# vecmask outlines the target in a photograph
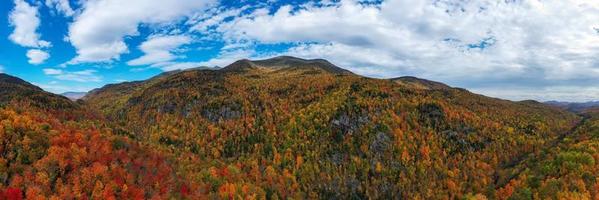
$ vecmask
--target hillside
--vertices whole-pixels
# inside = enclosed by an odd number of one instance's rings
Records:
[[[512,179],[497,191],[503,196],[510,196],[515,199],[596,199],[599,195],[599,185],[597,184],[599,168],[599,122],[599,110],[595,109],[591,109],[583,112],[584,119],[577,128],[571,130],[570,134],[566,135],[547,147],[541,150],[537,155],[529,157],[517,165],[510,172]]]
[[[76,106],[75,104],[70,101],[66,98],[62,96],[43,91],[42,89],[23,80],[6,74],[0,73],[0,105],[17,104],[30,104],[36,107],[41,108],[48,108],[53,109],[64,108],[72,108]]]
[[[599,0],[162,0],[0,0],[0,193],[0,200],[534,200],[599,200]]]
[[[136,141],[118,134],[123,130],[109,128],[109,124],[93,112],[64,97],[46,92],[39,88],[18,78],[0,73],[0,199],[143,199],[151,197],[161,199],[176,198],[180,199],[187,198],[196,199],[201,195],[198,191],[200,186],[186,178],[176,174],[170,156],[141,145]]]
[[[431,81],[414,77],[408,76],[405,77],[393,78],[391,80],[396,83],[404,87],[417,89],[428,90],[447,90],[451,89],[451,87],[445,84],[433,81]]]
[[[549,101],[544,103],[554,106],[568,110],[572,112],[576,112],[578,113],[583,112],[588,109],[599,108],[599,101],[592,101],[580,103],[565,102],[553,101]]]
[[[112,85],[93,91],[84,98],[87,106],[100,111],[117,127],[128,131],[120,133],[177,158],[177,172],[193,178],[208,187],[206,194],[218,193],[221,197],[241,195],[246,196],[293,198],[389,198],[393,197],[437,199],[483,195],[491,199],[500,198],[495,190],[511,179],[510,171],[522,161],[563,137],[581,119],[574,114],[536,102],[515,102],[485,97],[438,83],[416,78],[404,78],[385,80],[361,77],[323,60],[307,60],[290,57],[279,57],[260,61],[241,60],[219,70],[190,70],[167,74],[145,81]]]

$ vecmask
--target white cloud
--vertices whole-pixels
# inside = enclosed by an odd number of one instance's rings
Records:
[[[94,1],[84,1],[82,13],[75,17],[75,21],[69,26],[69,40],[77,50],[77,56],[69,63],[94,62],[102,62],[118,60],[121,54],[128,52],[128,48],[124,40],[124,36],[134,36],[138,35],[138,26],[145,24],[150,24],[155,25],[169,23],[183,19],[195,13],[204,10],[209,5],[215,2],[212,0],[174,0],[157,3],[151,0],[130,0],[126,1],[118,0],[94,0]]]
[[[238,60],[248,58],[252,58],[259,59],[263,57],[256,57],[256,53],[252,50],[242,49],[237,49],[233,50],[227,50],[221,51],[219,55],[207,61],[201,62],[168,62],[155,64],[150,67],[160,68],[164,71],[169,71],[182,69],[186,69],[198,67],[223,67],[228,65]]]
[[[153,68],[159,68],[164,71],[182,70],[187,69],[204,66],[203,63],[204,62],[163,62],[161,63],[154,64],[150,67]],[[140,70],[140,68],[136,68],[133,70]],[[148,68],[144,68],[143,70],[147,69]]]
[[[523,97],[539,98],[543,95],[562,99],[598,97],[597,90],[588,85],[599,85],[599,2],[584,0],[531,0],[503,1],[489,0],[473,1],[387,0],[379,4],[369,0],[341,0],[275,8],[259,3],[238,8],[212,7],[217,0],[172,0],[159,3],[149,0],[79,0],[80,9],[73,10],[68,0],[45,0],[45,5],[59,13],[74,17],[65,40],[75,47],[77,56],[64,65],[93,62],[110,62],[119,60],[122,54],[129,52],[127,38],[139,36],[138,28],[149,27],[152,33],[138,48],[145,54],[126,63],[135,66],[147,65],[167,71],[203,66],[224,66],[242,58],[262,58],[268,55],[285,54],[307,58],[324,58],[359,74],[383,78],[410,75],[446,82],[453,85],[472,89],[485,94],[516,99]],[[40,23],[38,7],[23,0],[14,0],[15,6],[8,19],[15,30],[9,37],[15,44],[36,49],[27,52],[31,64],[43,63],[49,56],[44,48],[52,45],[42,40],[37,30]],[[225,44],[219,55],[205,62],[192,61],[184,58],[181,47],[195,42],[204,41],[223,40]],[[101,80],[94,70],[73,72],[49,70],[48,75],[64,80]],[[284,44],[293,46],[287,51],[258,49],[261,44]],[[503,92],[501,88],[511,88],[513,92]],[[506,83],[511,83],[510,87],[502,87]]]
[[[95,88],[92,86],[75,85],[71,84],[65,84],[61,82],[55,81],[51,81],[50,83],[44,84],[33,82],[32,84],[36,85],[47,91],[52,92],[56,94],[59,94],[67,92],[86,92],[90,91]]]
[[[47,52],[42,50],[36,49],[30,49],[32,50],[28,50],[26,56],[29,58],[28,63],[36,65],[41,64],[47,60],[50,56]]]
[[[332,43],[328,44],[302,44],[288,50],[285,54],[308,59],[326,58],[333,63],[339,66],[342,66],[355,73],[373,77],[394,77],[401,76],[403,70],[397,70],[395,66],[402,65],[406,65],[402,60],[396,57],[390,52],[373,48],[364,48],[337,43]]]
[[[71,81],[82,82],[100,82],[102,81],[102,77],[98,75],[96,75],[97,71],[95,70],[87,69],[89,70],[76,71],[70,72],[59,69],[45,68],[47,69],[43,69],[44,73],[45,74],[53,77],[59,80]]]
[[[9,35],[9,39],[15,43],[22,46],[27,47],[48,47],[52,44],[46,41],[40,40],[40,35],[36,32],[40,24],[38,8],[29,4],[23,0],[14,0],[15,8],[9,13],[9,21],[10,25],[14,27],[14,31]]]
[[[46,6],[54,9],[66,16],[71,16],[75,14],[74,10],[71,7],[68,0],[46,0],[45,3]]]
[[[224,33],[225,39],[231,41],[237,41],[241,39],[253,39],[267,43],[294,42],[303,41],[320,42],[343,41],[349,43],[362,42],[376,36],[382,35],[375,30],[373,32],[371,28],[384,25],[382,20],[376,18],[380,11],[373,7],[363,7],[353,3],[346,3],[339,7],[310,7],[306,10],[302,10],[295,13],[292,12],[293,8],[289,6],[282,7],[272,15],[271,15],[263,9],[259,9],[250,15],[222,25],[218,30]],[[388,29],[391,27],[382,27]]]
[[[151,37],[140,45],[139,49],[145,53],[145,55],[130,61],[126,64],[135,66],[152,64],[170,61],[176,59],[177,55],[173,55],[173,51],[177,50],[181,45],[189,44],[193,40],[188,36],[180,35],[178,36],[153,36]]]
[[[491,96],[500,96],[504,98],[508,98],[514,100],[524,100],[533,99],[541,101],[559,100],[561,101],[578,102],[597,101],[597,96],[599,96],[599,87],[595,86],[551,86],[547,87],[493,87],[471,88],[472,91],[478,93],[484,93]]]
[[[47,69],[43,69],[44,73],[47,75],[58,75],[63,74],[63,71],[59,69],[45,68]]]
[[[466,1],[388,0],[379,5],[366,5],[350,0],[344,0],[339,3],[322,7],[307,4],[296,8],[285,6],[270,14],[262,8],[228,22],[214,23],[220,25],[216,29],[228,45],[251,42],[271,44],[300,44],[284,53],[304,57],[323,57],[361,74],[379,77],[390,77],[404,75],[414,75],[452,83],[460,87],[477,88],[481,85],[489,85],[509,81],[514,81],[535,88],[548,88],[546,93],[559,92],[554,82],[559,81],[562,87],[578,88],[588,84],[588,80],[596,80],[592,84],[599,84],[599,40],[599,35],[594,28],[599,27],[599,3],[580,0],[552,0],[546,1],[534,0],[512,1]],[[516,92],[524,94],[528,91],[522,89]],[[579,95],[572,91],[571,96]],[[560,98],[565,95],[560,91]]]
[[[243,11],[249,8],[249,6],[243,6],[243,7],[235,9],[218,8],[214,8],[210,10],[210,12],[199,14],[195,14],[197,15],[193,17],[186,23],[192,25],[190,30],[197,31],[202,33],[209,34],[211,28],[214,28],[221,24],[225,19],[233,17],[237,17],[241,15],[242,11]]]
[[[207,61],[200,63],[203,65],[201,66],[220,67],[224,67],[238,60],[249,58],[259,59],[260,57],[255,54],[257,53],[253,50],[245,49],[235,49],[233,50],[227,50],[221,51],[219,55],[218,56]]]
[[[0,65],[0,73],[3,73],[4,71],[4,66]]]

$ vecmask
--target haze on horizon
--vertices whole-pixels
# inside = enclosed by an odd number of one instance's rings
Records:
[[[508,1],[408,0],[363,0],[319,1],[263,0],[250,3],[210,0],[174,0],[158,3],[147,0],[71,0],[9,0],[0,2],[0,46],[0,71],[23,78],[51,92],[86,91],[111,83],[145,79],[165,71],[203,66],[224,66],[242,58],[259,59],[283,55],[307,58],[321,58],[361,75],[380,78],[414,76],[442,82],[490,96],[514,100],[533,99],[537,100],[584,101],[599,100],[599,2],[586,0],[514,0]]]

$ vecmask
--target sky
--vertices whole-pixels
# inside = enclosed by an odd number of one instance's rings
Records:
[[[50,92],[87,91],[107,84],[146,79],[165,71],[205,66],[224,66],[243,58],[260,59],[283,55],[290,55],[308,59],[324,58],[339,66],[361,75],[376,78],[390,78],[402,76],[414,76],[442,82],[489,96],[513,100],[532,99],[536,100],[585,101],[599,100],[599,1],[593,0],[381,0],[302,1],[296,0],[174,0],[164,1],[142,0],[1,0],[0,5],[0,72],[11,74],[33,83]]]

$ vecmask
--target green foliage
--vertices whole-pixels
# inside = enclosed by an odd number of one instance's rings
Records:
[[[585,120],[574,130],[566,135],[558,141],[547,147],[544,153],[536,155],[530,159],[523,161],[521,165],[515,168],[526,168],[519,174],[515,174],[514,180],[504,187],[499,191],[518,191],[525,190],[532,195],[541,199],[584,199],[597,198],[599,193],[599,188],[596,175],[599,171],[599,166],[595,159],[599,157],[599,140],[594,135],[595,126],[599,120],[599,112],[593,112],[585,114]],[[512,197],[517,198],[521,197],[519,193],[513,193]],[[525,182],[519,181],[525,179],[529,180]]]

